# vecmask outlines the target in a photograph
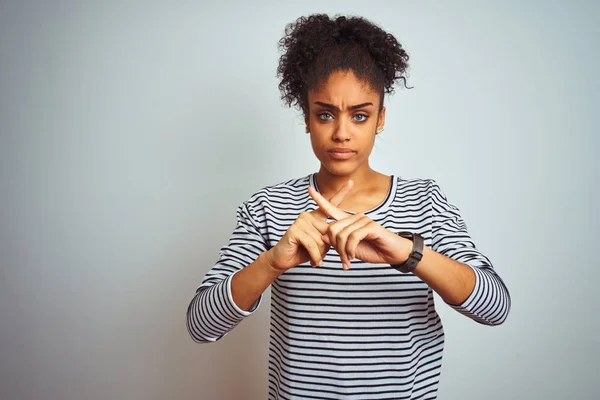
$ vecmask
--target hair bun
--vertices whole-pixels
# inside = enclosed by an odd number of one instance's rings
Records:
[[[314,14],[307,17],[301,17],[286,26],[284,35],[279,42],[279,46],[283,53],[279,61],[277,76],[281,79],[279,86],[284,103],[289,106],[298,105],[303,111],[307,110],[306,98],[308,91],[335,70],[353,70],[356,74],[370,82],[373,88],[381,92],[382,101],[384,93],[393,93],[395,83],[400,80],[406,87],[406,74],[409,56],[395,37],[371,22],[361,17],[337,16],[334,20],[325,14]]]

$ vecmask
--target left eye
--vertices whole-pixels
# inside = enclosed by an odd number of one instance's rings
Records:
[[[358,114],[353,117],[356,119],[358,120],[356,121],[362,122],[366,120],[367,119],[367,115],[363,114]]]

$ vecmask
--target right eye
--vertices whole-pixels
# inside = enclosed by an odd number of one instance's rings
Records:
[[[326,112],[324,112],[322,113],[317,114],[317,115],[320,120],[326,121],[332,119],[333,117],[330,113]]]

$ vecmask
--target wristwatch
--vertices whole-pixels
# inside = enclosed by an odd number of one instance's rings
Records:
[[[417,233],[405,232],[398,232],[397,234],[401,236],[411,240],[413,244],[412,250],[407,260],[401,264],[397,264],[391,265],[391,267],[401,272],[406,273],[413,272],[421,260],[423,255],[424,243],[424,238]]]

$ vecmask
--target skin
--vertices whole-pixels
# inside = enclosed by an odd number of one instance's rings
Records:
[[[380,96],[366,83],[361,81],[350,71],[335,71],[324,83],[308,92],[308,108],[305,119],[313,150],[321,165],[317,178],[318,192],[312,188],[307,189],[319,207],[315,211],[302,213],[273,248],[263,253],[251,264],[234,275],[231,285],[234,302],[243,310],[249,310],[258,298],[275,279],[289,269],[309,261],[313,267],[319,266],[332,245],[340,255],[344,269],[349,269],[351,260],[355,258],[371,263],[398,264],[406,261],[412,249],[412,242],[389,231],[363,214],[383,201],[389,189],[390,177],[375,171],[369,165],[369,159],[374,143],[377,130],[383,127],[385,119],[385,107],[379,107]],[[423,257],[413,273],[425,282],[449,304],[462,304],[472,292],[475,285],[475,275],[472,268],[425,247]],[[340,147],[352,150],[352,155],[340,161],[329,152]],[[328,216],[336,221],[327,223]]]
[[[355,183],[353,191],[347,195],[339,206],[344,209],[355,212],[366,211],[380,204],[387,194],[390,184],[390,177],[375,171],[369,166],[369,158],[375,142],[376,132],[384,127],[386,109],[380,106],[380,95],[370,87],[368,83],[359,81],[352,71],[332,73],[326,82],[308,92],[308,111],[305,116],[306,129],[309,133],[313,151],[321,165],[316,177],[319,190],[325,198],[329,198],[335,193],[350,179]],[[344,160],[337,160],[327,151],[337,147],[345,147],[355,151],[351,158]],[[357,109],[352,106],[362,106]]]

